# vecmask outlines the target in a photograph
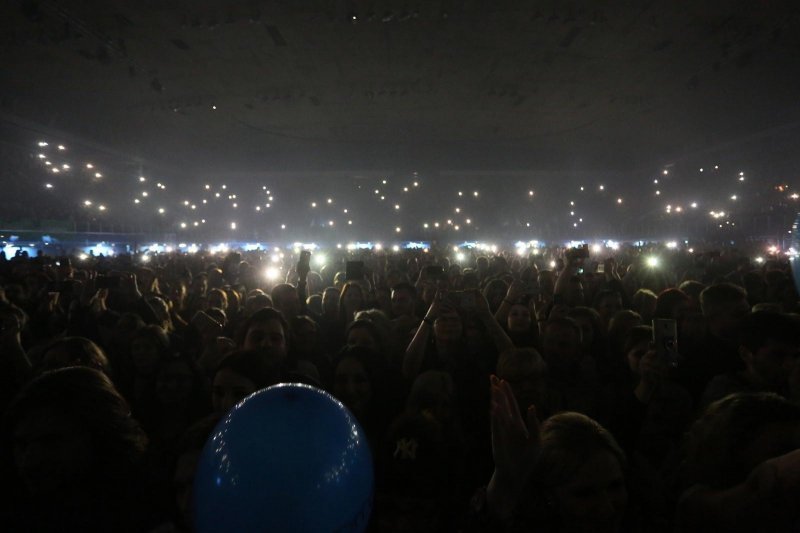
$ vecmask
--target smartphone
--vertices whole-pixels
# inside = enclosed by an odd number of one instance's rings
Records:
[[[597,270],[595,271],[599,274],[604,274],[604,263],[599,263],[597,266]]]
[[[364,279],[365,272],[364,263],[363,261],[346,261],[345,278],[347,281],[351,281],[355,280],[360,281]]]
[[[677,331],[677,322],[673,319],[653,319],[652,323],[653,335],[653,342],[658,355],[662,360],[666,361],[669,366],[676,367],[679,361]]]
[[[119,288],[120,284],[120,278],[117,276],[97,276],[95,283],[96,289],[114,289]]]
[[[306,271],[310,270],[310,264],[311,252],[307,250],[300,251],[300,256],[297,269],[299,271]]]

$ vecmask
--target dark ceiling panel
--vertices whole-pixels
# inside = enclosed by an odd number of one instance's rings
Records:
[[[153,162],[180,160],[187,168],[262,171],[275,166],[292,169],[392,168],[411,164],[448,168],[544,169],[568,166],[617,172],[653,165],[800,121],[800,39],[797,10],[791,2],[722,1],[674,2],[593,1],[497,2],[265,2],[92,1],[5,2],[0,9],[0,28],[6,36],[0,46],[0,114],[74,134]]]

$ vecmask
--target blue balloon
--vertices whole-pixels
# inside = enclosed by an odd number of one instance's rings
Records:
[[[326,392],[305,384],[279,384],[257,392],[243,400],[219,422],[202,453],[194,483],[194,525],[197,532],[261,531],[288,532],[362,532],[366,527],[372,506],[374,482],[372,458],[365,435],[355,418],[343,404]]]

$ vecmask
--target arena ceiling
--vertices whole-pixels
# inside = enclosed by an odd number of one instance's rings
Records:
[[[633,1],[448,1],[376,0],[372,1],[146,0],[11,0],[0,6],[0,117],[6,129],[24,135],[54,134],[150,165],[163,165],[188,173],[243,174],[276,171],[348,172],[364,169],[464,171],[562,169],[624,173],[665,164],[707,151],[741,152],[743,146],[785,145],[782,157],[795,155],[800,111],[800,27],[796,2],[763,0]]]

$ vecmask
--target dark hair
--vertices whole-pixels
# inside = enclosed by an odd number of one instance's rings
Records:
[[[552,488],[563,484],[574,478],[578,470],[597,452],[604,451],[611,453],[619,462],[621,469],[625,470],[626,464],[625,455],[610,432],[594,420],[585,415],[575,412],[564,412],[548,418],[541,426],[541,448],[539,460],[536,467],[535,482],[543,488]]]
[[[251,380],[257,389],[261,389],[279,382],[279,372],[277,368],[271,368],[266,364],[265,359],[261,352],[257,350],[237,350],[227,355],[219,364],[215,370],[211,381],[221,370],[228,369],[238,374]]]
[[[61,367],[68,367],[78,366],[92,368],[101,371],[107,375],[110,375],[110,366],[108,358],[100,347],[89,339],[82,337],[65,337],[51,342],[42,352],[43,357],[42,364],[45,364],[44,357],[49,351],[61,349],[67,353],[68,359],[63,365],[53,366],[42,368],[43,371],[54,370]]]
[[[290,329],[288,323],[280,311],[273,308],[264,308],[257,311],[243,321],[236,334],[236,342],[239,347],[243,346],[249,330],[254,324],[272,321],[278,321],[282,326],[284,333],[284,337],[288,345],[290,337]]]
[[[645,341],[652,341],[653,329],[649,326],[640,325],[632,328],[625,337],[623,345],[623,355],[627,355],[633,348]]]
[[[131,418],[128,404],[115,388],[109,378],[99,370],[85,367],[68,367],[47,372],[29,382],[12,403],[7,412],[5,423],[10,433],[24,419],[32,413],[41,409],[65,416],[74,421],[90,434],[93,446],[94,470],[95,481],[117,479],[121,484],[141,462],[147,446],[147,438],[137,421]]]
[[[675,288],[670,288],[663,291],[657,296],[656,305],[653,317],[668,319],[674,318],[673,311],[676,306],[681,303],[689,303],[689,298],[682,290]]]
[[[392,292],[401,291],[406,291],[410,293],[412,297],[416,297],[417,293],[416,289],[410,282],[403,281],[396,284],[391,288]]]
[[[721,307],[747,298],[747,293],[743,288],[735,284],[726,282],[713,285],[706,288],[700,293],[700,301],[703,314],[705,317],[713,316],[719,313]]]
[[[291,292],[296,291],[296,289],[293,285],[285,283],[281,283],[283,284],[278,284],[273,287],[270,295],[273,303],[278,301]]]
[[[771,341],[783,342],[794,345],[800,342],[800,325],[796,319],[788,315],[766,311],[760,311],[747,316],[740,326],[740,344],[752,352],[756,351]]]
[[[781,424],[793,424],[800,427],[800,407],[780,396],[772,393],[743,393],[728,396],[710,405],[701,418],[697,420],[687,435],[686,444],[686,459],[683,466],[684,481],[687,486],[701,484],[714,489],[725,489],[744,481],[750,473],[748,465],[743,464],[742,451],[759,436],[759,431],[770,425]]]
[[[159,352],[162,357],[169,355],[170,344],[169,337],[162,327],[154,324],[150,324],[137,329],[133,335],[131,340],[142,338],[152,341],[156,346]]]

